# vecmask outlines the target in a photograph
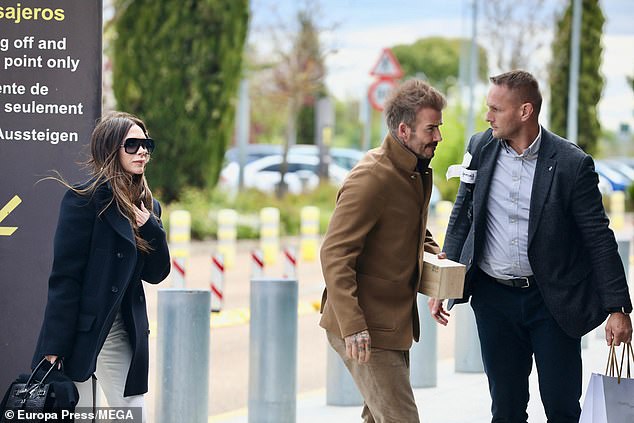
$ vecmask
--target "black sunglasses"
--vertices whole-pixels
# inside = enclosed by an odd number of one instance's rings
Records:
[[[131,154],[136,154],[142,145],[146,151],[150,154],[154,151],[155,143],[153,139],[147,138],[128,138],[123,142],[122,146],[125,150],[126,153]]]

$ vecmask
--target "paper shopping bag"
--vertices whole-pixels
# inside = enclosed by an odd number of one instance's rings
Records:
[[[634,379],[629,379],[621,378],[620,383],[616,377],[603,376],[603,386],[605,401],[605,407],[607,415],[607,423],[634,423]]]
[[[579,423],[608,423],[605,405],[605,398],[603,386],[603,375],[595,373],[593,373],[587,388],[580,418]]]
[[[588,386],[579,423],[634,423],[634,379],[631,379],[630,364],[630,358],[634,358],[631,344],[625,344],[620,366],[617,361],[614,346],[611,347],[606,372],[611,376],[593,373]],[[622,372],[625,368],[623,360],[627,354],[627,372],[622,376]]]

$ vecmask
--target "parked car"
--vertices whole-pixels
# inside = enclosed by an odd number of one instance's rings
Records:
[[[600,160],[595,160],[595,169],[598,174],[607,180],[610,184],[613,191],[624,191],[628,187],[631,182],[626,176],[613,169],[607,164]]]
[[[245,163],[249,163],[258,159],[268,156],[282,154],[282,145],[266,144],[248,144],[245,149]],[[225,152],[225,160],[227,163],[234,162],[238,162],[239,158],[239,149],[236,147],[232,147]]]
[[[244,187],[252,188],[269,193],[274,192],[281,179],[280,169],[282,162],[282,155],[269,155],[252,161],[244,166]],[[288,192],[297,194],[303,191],[316,188],[319,182],[318,171],[319,161],[317,157],[308,155],[289,154],[287,158],[288,166],[284,179],[288,187]],[[237,162],[231,162],[225,166],[221,172],[218,186],[223,190],[234,193],[238,190],[239,166]],[[347,175],[348,171],[331,162],[328,169],[331,183],[335,185],[340,185]]]
[[[351,170],[364,155],[365,153],[359,150],[346,148],[331,147],[329,151],[332,161],[344,169]],[[318,147],[314,145],[295,145],[290,148],[289,153],[296,154],[318,156],[319,154]]]
[[[334,147],[329,149],[332,161],[344,169],[349,170],[363,157],[364,152],[355,149]],[[271,155],[280,155],[284,152],[282,145],[262,144],[248,144],[245,149],[246,163]],[[298,144],[290,147],[288,155],[306,155],[318,157],[319,153],[317,145]],[[233,147],[225,153],[225,159],[227,163],[234,162],[238,162],[238,157],[239,151],[237,147]]]
[[[600,160],[612,169],[621,174],[627,178],[631,185],[634,181],[634,164],[631,166],[625,162],[621,160],[617,159],[606,159],[604,160]]]

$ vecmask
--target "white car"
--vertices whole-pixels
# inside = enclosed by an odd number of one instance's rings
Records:
[[[280,169],[282,161],[282,155],[270,155],[250,162],[244,166],[244,188],[252,188],[269,193],[274,193],[276,188],[280,181]],[[319,182],[318,171],[319,161],[317,157],[306,155],[294,155],[287,155],[288,167],[284,179],[288,187],[288,192],[295,194],[316,188]],[[239,165],[235,162],[231,162],[221,171],[218,185],[221,189],[231,193],[238,192]],[[347,174],[346,170],[335,164],[329,164],[329,180],[335,185],[341,185]]]
[[[352,169],[365,153],[359,150],[348,148],[331,147],[328,151],[333,162],[343,168],[348,170]],[[282,145],[260,144],[250,144],[245,147],[244,155],[246,163],[271,155],[278,155],[282,154]],[[318,147],[314,145],[302,144],[296,144],[289,148],[288,155],[308,155],[317,157],[319,153]],[[225,155],[226,162],[237,162],[239,152],[237,147],[228,149]]]

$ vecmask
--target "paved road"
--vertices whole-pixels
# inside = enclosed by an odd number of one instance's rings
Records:
[[[213,327],[211,330],[209,415],[217,415],[246,407],[248,399],[248,376],[249,330],[248,323],[238,323],[225,327]],[[323,330],[318,326],[319,314],[315,309],[309,312],[305,309],[298,322],[298,393],[308,393],[326,387],[326,360],[327,342]],[[224,310],[231,309],[249,308],[249,296],[250,250],[256,246],[255,242],[245,241],[239,243],[237,260],[234,269],[226,270]],[[211,272],[210,257],[215,245],[213,241],[192,244],[192,255],[188,264],[188,288],[207,288]],[[158,388],[156,384],[156,343],[158,334],[156,329],[157,289],[169,286],[169,279],[159,286],[146,285],[147,304],[152,330],[150,346],[150,391],[147,396],[148,408],[151,417],[154,412],[154,400]],[[302,262],[298,263],[299,301],[305,305],[316,303],[320,300],[323,287],[323,282],[319,262]],[[439,331],[440,357],[450,357],[453,353],[453,328]],[[279,277],[283,274],[283,266],[281,262],[266,270],[268,276]],[[288,242],[295,243],[294,238]]]
[[[223,420],[235,410],[238,414],[243,413],[248,401],[248,372],[249,334],[248,319],[234,319],[237,324],[224,327],[212,327],[211,331],[209,415]],[[323,390],[326,383],[326,353],[327,343],[323,330],[318,326],[319,314],[314,309],[310,310],[309,304],[319,302],[323,288],[323,283],[319,262],[300,262],[298,266],[299,298],[304,307],[298,322],[299,341],[298,352],[298,394],[314,395],[316,391]],[[253,241],[241,241],[239,245],[235,268],[226,270],[225,283],[225,310],[248,309],[249,303],[250,269],[250,251],[258,245]],[[208,289],[211,271],[210,258],[215,246],[215,242],[201,242],[192,244],[192,256],[188,265],[187,287]],[[157,291],[159,287],[169,287],[169,279],[161,286],[147,286],[147,303],[152,329],[150,348],[150,391],[147,396],[148,409],[152,422],[154,413],[154,400],[158,388],[156,384],[156,339],[161,334],[155,331]],[[445,360],[453,358],[455,331],[451,319],[448,328],[438,327],[438,359]],[[280,277],[284,273],[281,261],[265,271],[268,277]],[[626,233],[632,235],[632,218],[627,218]],[[297,245],[297,239],[286,239],[292,245]]]

